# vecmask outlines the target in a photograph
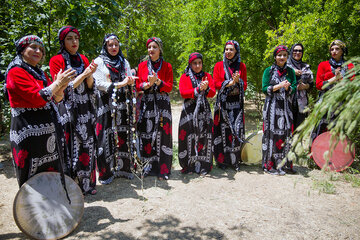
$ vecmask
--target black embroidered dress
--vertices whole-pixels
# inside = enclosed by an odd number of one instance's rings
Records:
[[[201,173],[205,174],[210,172],[213,164],[212,143],[213,120],[212,120],[210,104],[207,99],[213,97],[216,92],[214,83],[210,74],[201,72],[203,74],[195,74],[192,72],[187,74],[185,73],[181,76],[179,84],[179,91],[184,100],[183,106],[180,118],[178,134],[179,142],[178,140],[179,162],[183,173],[192,172]],[[205,91],[200,92],[200,83],[203,77],[206,77],[209,83],[209,88]],[[188,71],[192,71],[190,68]]]
[[[112,58],[103,47],[102,54],[94,60],[98,67],[93,76],[96,82],[97,108],[96,134],[97,138],[97,147],[98,151],[97,160],[97,164],[99,172],[99,181],[103,184],[107,184],[111,182],[114,176],[118,177],[120,176],[132,178],[131,168],[133,163],[131,160],[129,144],[130,128],[128,112],[129,105],[132,100],[130,97],[131,91],[128,86],[123,87],[119,89],[115,89],[115,96],[113,96],[115,87],[114,84],[123,81],[127,75],[131,77],[130,66],[127,60],[120,54]],[[113,101],[114,97],[116,100],[115,104]],[[115,114],[112,116],[112,111]]]
[[[148,163],[144,173],[146,175],[154,175],[162,178],[167,179],[171,172],[173,152],[172,145],[172,119],[169,93],[171,92],[173,84],[173,73],[171,64],[164,61],[161,57],[157,63],[150,62],[151,60],[145,61],[139,64],[137,75],[139,79],[136,84],[138,91],[144,91],[144,93],[141,100],[139,118],[137,124],[137,129],[139,140],[139,151],[143,162]],[[143,86],[147,81],[148,77],[152,72],[153,70],[163,82],[158,86],[154,85],[148,89],[144,90]]]
[[[46,171],[61,171],[63,157],[64,137],[60,125],[58,109],[56,104],[51,97],[50,81],[41,69],[29,65],[22,60],[21,57],[17,57],[12,63],[13,65],[8,67],[7,78],[7,87],[11,109],[11,120],[10,135],[11,149],[13,156],[15,170],[19,186],[25,183],[29,178],[38,173]]]

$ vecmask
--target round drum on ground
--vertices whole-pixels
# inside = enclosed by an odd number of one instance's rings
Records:
[[[71,205],[68,200],[65,191],[61,182],[61,178],[60,173],[54,172],[43,172],[34,176],[24,183],[18,192],[14,200],[13,209],[13,213],[15,221],[20,230],[29,236],[35,239],[58,239],[66,236],[72,232],[79,224],[83,214],[84,208],[84,200],[82,192],[78,185],[69,177],[65,176],[66,186],[71,203]]]
[[[325,132],[316,137],[313,143],[311,148],[312,156],[317,165],[322,169],[323,167],[328,166],[330,170],[340,172],[338,171],[342,171],[351,165],[354,160],[355,154],[355,149],[350,150],[350,147],[352,144],[349,139],[344,139],[344,141],[339,141],[334,148],[335,141],[331,142],[331,132]],[[348,152],[345,150],[349,146]]]
[[[246,138],[246,142],[243,146],[241,152],[241,158],[244,163],[249,165],[256,164],[260,164],[262,160],[262,140],[263,134],[262,130],[257,132],[253,133],[249,136]]]

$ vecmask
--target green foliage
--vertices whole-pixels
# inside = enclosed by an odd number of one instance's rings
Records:
[[[334,138],[334,144],[341,140],[343,140],[347,137],[351,140],[352,144],[348,146],[347,151],[355,149],[356,144],[359,148],[360,138],[360,104],[359,106],[360,98],[360,57],[350,59],[350,61],[344,64],[351,62],[356,66],[350,71],[348,71],[343,80],[339,82],[330,90],[324,94],[322,102],[315,104],[314,109],[302,125],[297,128],[297,131],[293,138],[293,151],[298,154],[308,150],[310,145],[310,136],[315,126],[317,126],[323,116],[327,116],[329,120],[332,113],[336,113],[336,119],[329,124],[329,128]],[[293,157],[294,155],[290,153],[289,157]]]
[[[353,187],[360,187],[360,171],[353,168],[349,168],[352,169],[343,175],[344,179],[346,182],[350,182],[351,183]]]
[[[315,179],[314,181],[313,179],[313,187],[314,189],[319,191],[319,193],[324,192],[322,193],[330,194],[334,194],[336,193],[336,189],[335,185],[328,180],[323,180],[325,179],[319,180]]]

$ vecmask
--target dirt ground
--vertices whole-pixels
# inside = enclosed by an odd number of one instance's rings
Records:
[[[97,185],[98,195],[85,197],[85,209],[81,224],[65,239],[256,239],[360,239],[360,190],[341,180],[332,182],[336,188],[335,194],[327,194],[320,191],[314,184],[324,177],[320,171],[298,166],[294,167],[300,173],[296,175],[276,176],[263,174],[259,166],[250,166],[242,165],[242,171],[236,172],[230,169],[224,171],[215,167],[208,176],[201,178],[196,174],[182,175],[179,166],[175,164],[169,181],[159,181],[153,177],[145,178],[143,192],[140,180],[115,179],[113,183],[105,186]],[[0,160],[4,165],[4,169],[0,171],[0,239],[26,239],[25,235],[18,229],[12,215],[13,200],[18,190],[18,187],[10,159],[10,149],[6,141],[0,144],[1,156]],[[173,107],[174,124],[173,129],[175,143],[177,138],[178,119],[180,116],[181,106],[177,105]],[[247,128],[253,130],[258,127],[250,124]]]

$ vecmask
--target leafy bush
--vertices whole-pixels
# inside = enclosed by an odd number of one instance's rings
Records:
[[[355,57],[344,64],[353,63],[355,67],[347,72],[343,80],[337,83],[335,87],[326,92],[321,103],[316,103],[311,113],[308,117],[297,129],[293,139],[292,147],[292,152],[289,153],[289,157],[295,159],[295,154],[299,155],[308,152],[311,144],[310,137],[313,130],[319,123],[323,116],[325,116],[329,119],[334,112],[337,118],[328,125],[328,127],[333,136],[335,143],[346,138],[350,139],[352,143],[347,150],[359,149],[360,145],[360,65],[360,57]],[[359,162],[359,152],[357,152],[353,166],[360,169],[358,162]]]

